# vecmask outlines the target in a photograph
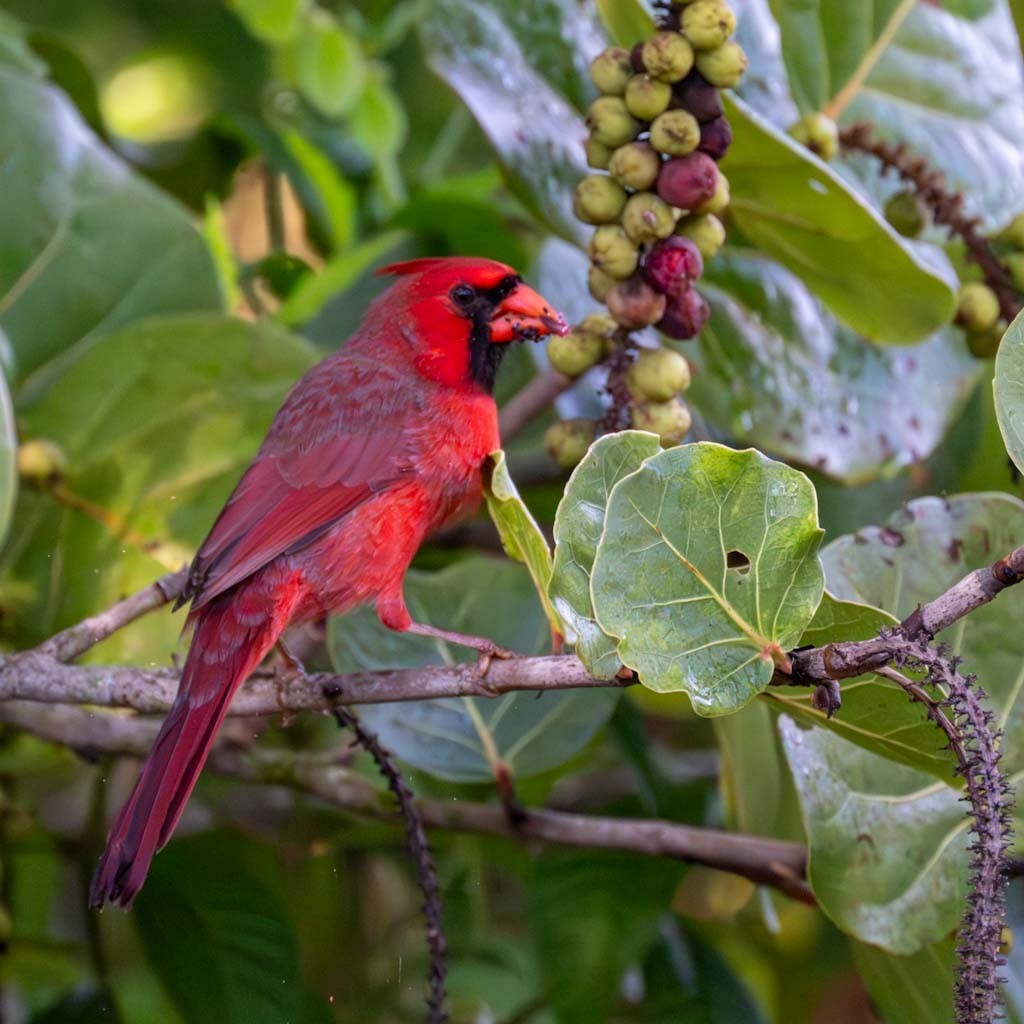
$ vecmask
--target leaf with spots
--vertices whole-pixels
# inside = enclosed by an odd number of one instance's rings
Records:
[[[604,633],[596,621],[590,594],[590,581],[597,545],[604,527],[608,498],[616,483],[638,469],[644,460],[662,451],[656,435],[638,431],[624,431],[602,437],[593,445],[570,477],[556,514],[554,525],[555,551],[553,572],[548,591],[552,603],[564,622],[574,630],[576,654],[591,673],[600,678],[612,678],[620,667],[616,640]]]
[[[821,536],[813,487],[802,473],[753,451],[736,451],[708,442],[672,448],[653,457],[613,488],[591,578],[591,593],[597,620],[603,630],[617,638],[619,657],[650,689],[687,692],[698,714],[719,715],[739,709],[769,684],[775,660],[798,641],[818,605],[823,591],[823,572],[817,556]]]

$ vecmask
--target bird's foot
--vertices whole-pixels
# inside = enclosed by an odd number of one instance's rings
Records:
[[[293,683],[297,681],[307,681],[309,675],[303,663],[289,648],[284,640],[279,637],[276,647],[279,655],[279,659],[273,670],[276,699],[279,707],[283,713],[287,713],[285,697],[285,690]]]

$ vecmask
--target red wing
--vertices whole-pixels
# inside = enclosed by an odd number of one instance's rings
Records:
[[[349,359],[321,363],[295,389],[278,414],[259,455],[241,479],[196,556],[181,603],[192,598],[194,611],[279,556],[313,542],[364,500],[410,474],[416,462],[412,447],[414,432],[403,430],[403,422],[419,402],[376,365],[370,378],[362,362]]]

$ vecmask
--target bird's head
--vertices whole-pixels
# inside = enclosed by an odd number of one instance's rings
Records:
[[[413,350],[413,360],[422,374],[451,386],[468,382],[490,392],[508,342],[540,339],[550,334],[564,335],[569,329],[563,317],[536,292],[527,286],[512,267],[484,258],[420,258],[383,268],[379,273],[399,275],[402,279],[378,301],[387,309],[404,309],[398,328]]]

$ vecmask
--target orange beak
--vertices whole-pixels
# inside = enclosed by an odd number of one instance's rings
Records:
[[[521,282],[498,306],[490,322],[491,342],[507,342],[515,340],[536,341],[550,334],[565,335],[569,329],[564,317],[550,306],[540,295]]]

